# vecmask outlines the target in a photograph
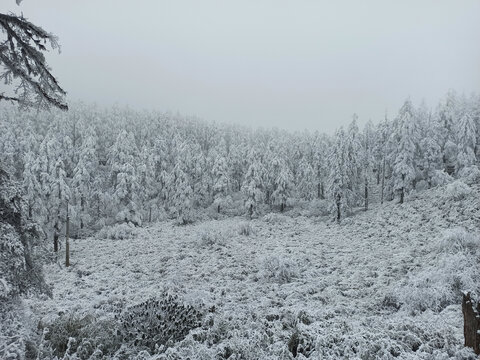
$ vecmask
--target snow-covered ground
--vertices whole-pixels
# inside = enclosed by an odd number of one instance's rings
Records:
[[[151,298],[161,298],[165,292],[178,295],[183,301],[205,311],[202,325],[167,350],[159,350],[152,358],[185,359],[286,359],[293,358],[332,359],[345,358],[372,359],[376,358],[427,359],[465,358],[470,353],[463,349],[463,321],[461,309],[461,291],[478,289],[480,254],[478,237],[473,236],[480,226],[480,186],[475,185],[463,195],[445,187],[429,190],[410,196],[403,205],[391,201],[346,219],[340,224],[320,219],[273,214],[251,221],[241,218],[214,220],[180,227],[170,222],[163,222],[138,230],[133,239],[113,240],[93,238],[71,241],[71,268],[65,268],[55,263],[45,268],[46,280],[54,286],[53,299],[26,299],[33,320],[48,324],[61,314],[91,315],[97,320],[113,318],[114,313]],[[149,358],[144,351],[137,358]],[[130,351],[128,357],[142,349]]]

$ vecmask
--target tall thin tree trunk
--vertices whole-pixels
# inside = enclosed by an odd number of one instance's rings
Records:
[[[84,201],[84,197],[82,194],[81,199],[81,206],[82,216],[85,210]],[[80,220],[80,229],[83,230],[84,226],[83,219],[83,215]]]
[[[368,209],[368,179],[366,175],[365,180],[365,195],[364,193],[365,201],[365,211],[369,210]]]
[[[339,223],[341,219],[341,195],[339,194],[337,194],[336,198],[337,214],[337,222]]]
[[[405,187],[404,186],[401,188],[400,195],[400,204],[403,204],[404,202]],[[404,183],[405,176],[403,173],[402,175],[402,181],[404,185]]]
[[[149,223],[153,222],[152,221],[152,208],[150,205],[149,210]]]
[[[385,154],[383,157],[382,175],[381,193],[381,204],[383,204],[384,200],[384,194],[385,176],[385,158]]]
[[[69,221],[68,202],[67,204],[67,210],[66,225],[66,229],[65,248],[66,253],[65,262],[65,266],[68,267],[70,266],[70,260],[69,241]]]
[[[57,221],[54,226],[54,233],[53,237],[54,247],[54,252],[58,252],[58,240],[59,236],[58,231],[58,221]]]

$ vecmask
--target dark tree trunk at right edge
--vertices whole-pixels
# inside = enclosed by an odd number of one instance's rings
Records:
[[[480,302],[474,302],[471,298],[470,293],[468,293],[463,295],[462,305],[462,309],[464,320],[464,330],[465,346],[472,347],[476,354],[480,354]]]

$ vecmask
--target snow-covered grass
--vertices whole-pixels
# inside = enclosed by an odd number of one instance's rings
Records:
[[[53,326],[62,313],[83,320],[87,315],[96,322],[112,321],[130,307],[150,299],[162,299],[165,293],[177,295],[183,304],[204,310],[201,326],[193,329],[185,338],[167,347],[159,346],[154,349],[117,347],[124,358],[183,359],[289,359],[295,358],[330,359],[432,359],[467,358],[473,354],[463,347],[463,320],[461,310],[461,291],[479,292],[479,263],[480,186],[470,186],[468,196],[453,196],[443,187],[410,195],[404,204],[388,203],[344,220],[340,225],[311,218],[274,215],[249,221],[239,217],[178,226],[171,222],[163,222],[137,230],[134,238],[114,241],[95,238],[71,241],[71,267],[67,269],[54,264],[45,267],[46,278],[54,287],[54,299],[29,298],[25,301],[46,329]]]

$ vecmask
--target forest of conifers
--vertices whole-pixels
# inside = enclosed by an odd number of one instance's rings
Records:
[[[0,113],[0,160],[4,168],[23,184],[25,199],[25,215],[41,224],[47,232],[60,231],[66,219],[67,206],[74,231],[78,235],[116,223],[127,222],[136,225],[166,218],[173,218],[184,224],[195,220],[199,209],[208,209],[211,216],[256,215],[270,211],[283,211],[312,204],[339,221],[358,207],[368,208],[369,190],[373,186],[380,190],[379,198],[383,201],[397,199],[402,202],[406,194],[448,182],[453,177],[460,177],[478,173],[480,153],[480,99],[477,95],[465,96],[449,91],[439,104],[430,109],[425,103],[416,106],[408,98],[396,114],[390,114],[380,121],[370,121],[361,129],[355,114],[347,128],[340,128],[331,136],[316,132],[293,133],[276,129],[252,129],[234,125],[210,123],[199,119],[167,113],[142,112],[116,107],[105,109],[81,104],[73,105],[69,112],[52,111],[48,112],[24,111],[5,105]]]

